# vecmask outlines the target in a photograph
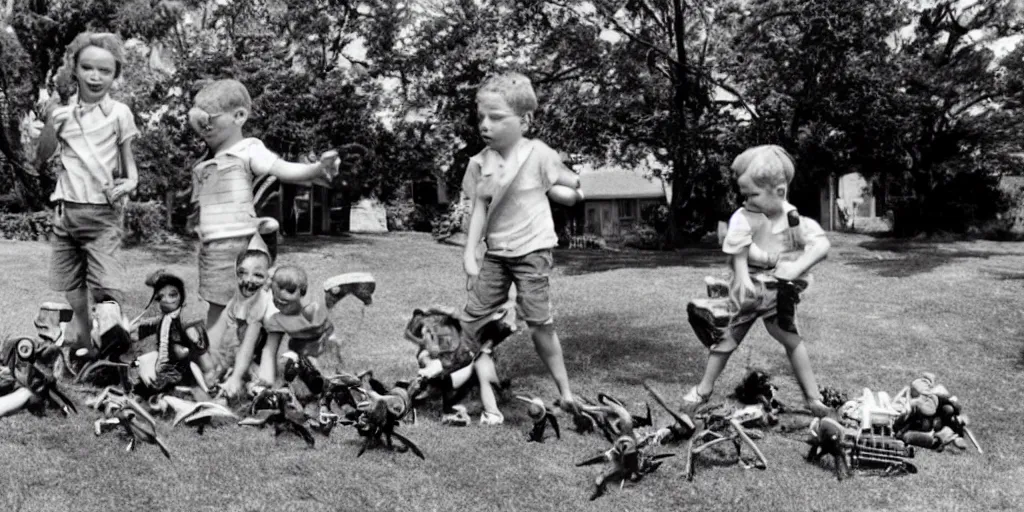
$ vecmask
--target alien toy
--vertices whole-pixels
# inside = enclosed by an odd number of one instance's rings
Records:
[[[415,412],[412,406],[412,398],[417,396],[420,388],[419,379],[408,384],[400,382],[390,389],[372,377],[372,372],[365,372],[363,376],[368,376],[370,389],[358,388],[358,392],[364,396],[364,400],[360,401],[357,408],[360,414],[355,424],[357,430],[365,439],[356,457],[360,457],[371,445],[384,445],[389,449],[395,449],[392,443],[392,438],[396,439],[421,459],[425,459],[423,452],[411,441],[394,430],[409,413],[415,419]]]
[[[169,450],[158,434],[155,420],[135,400],[113,387],[107,387],[101,394],[86,404],[90,406],[104,411],[105,418],[97,419],[94,425],[95,435],[100,436],[106,431],[119,426],[123,429],[123,433],[129,437],[129,442],[125,451],[133,451],[137,442],[156,445],[167,458],[171,458]]]
[[[315,446],[315,440],[306,425],[307,418],[300,404],[294,394],[288,388],[274,389],[255,387],[256,395],[253,400],[250,412],[251,416],[238,422],[239,425],[244,425],[262,427],[268,425],[273,425],[275,438],[287,430],[294,433],[304,440],[310,449]]]
[[[35,414],[43,414],[47,403],[52,403],[62,410],[65,416],[72,412],[78,413],[73,402],[60,390],[50,370],[55,359],[60,357],[60,348],[40,337],[38,341],[27,336],[10,340],[4,360],[6,364],[0,370],[0,418],[26,408]]]

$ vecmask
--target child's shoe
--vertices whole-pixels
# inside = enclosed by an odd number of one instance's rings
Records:
[[[500,413],[493,413],[484,411],[486,412],[481,413],[480,421],[480,425],[485,426],[489,426],[502,425],[504,422],[504,416]]]
[[[442,424],[448,426],[468,426],[471,420],[466,408],[461,405],[456,405],[452,407],[453,413],[445,414],[442,417]]]

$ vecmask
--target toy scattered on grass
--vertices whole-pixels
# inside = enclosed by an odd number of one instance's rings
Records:
[[[43,338],[35,339],[28,337],[9,339],[4,356],[5,365],[0,370],[0,417],[6,416],[24,408],[37,415],[44,414],[47,404],[52,404],[60,409],[65,416],[77,411],[75,405],[60,389],[51,371],[55,360],[61,357],[60,347]]]
[[[250,410],[251,416],[239,421],[239,425],[263,427],[269,425],[273,426],[275,438],[287,430],[294,433],[304,440],[310,449],[315,446],[315,440],[306,425],[307,418],[301,406],[293,393],[288,388],[274,389],[255,387],[256,394]]]
[[[324,281],[323,288],[325,295],[325,304],[327,308],[332,308],[335,304],[346,296],[351,294],[360,300],[363,304],[368,306],[372,304],[372,294],[374,293],[376,285],[374,277],[371,274],[363,272],[352,272],[331,277]]]
[[[123,317],[120,305],[112,300],[95,304],[92,308],[93,325],[90,338],[91,342],[90,346],[77,349],[74,353],[69,367],[81,365],[74,382],[98,379],[95,373],[102,371],[108,374],[107,368],[116,371],[117,379],[124,389],[128,389],[127,376],[128,363],[122,360],[131,348],[131,338],[127,320]],[[105,382],[111,379],[100,379]]]
[[[167,458],[171,458],[168,448],[159,437],[155,421],[135,400],[118,389],[113,387],[107,387],[101,394],[94,399],[87,402],[87,405],[96,409],[102,409],[105,417],[94,421],[95,436],[100,436],[105,432],[118,426],[123,429],[123,433],[129,437],[129,442],[125,451],[134,451],[137,442],[141,442],[156,445]]]
[[[767,460],[753,440],[761,438],[761,433],[746,429],[752,426],[764,426],[770,422],[770,414],[766,412],[763,404],[747,406],[739,409],[733,409],[722,406],[712,407],[695,417],[703,423],[703,428],[691,437],[685,450],[685,459],[684,474],[691,482],[695,474],[695,468],[692,457],[714,446],[726,442],[732,442],[735,447],[738,461],[745,467],[755,467],[763,470],[767,468]],[[741,447],[743,443],[747,444],[757,457],[756,461],[749,465],[742,458]]]
[[[659,429],[645,437],[641,442],[641,446],[649,444],[660,444],[664,445],[681,443],[691,438],[696,431],[696,426],[690,417],[684,413],[677,412],[670,407],[658,391],[649,384],[645,382],[643,386],[650,393],[652,397],[674,420],[673,424]]]
[[[544,435],[549,422],[555,433],[556,438],[560,439],[560,430],[558,422],[551,409],[544,404],[543,400],[534,397],[520,396],[516,396],[517,399],[528,404],[528,415],[534,423],[528,436],[528,442],[544,443]]]
[[[908,444],[941,451],[947,446],[952,445],[962,450],[966,449],[965,437],[970,441],[980,454],[984,452],[968,426],[970,422],[969,418],[961,413],[962,409],[958,398],[950,393],[944,385],[936,383],[934,373],[925,373],[919,378],[914,380],[909,388],[905,388],[897,396],[896,402],[905,412],[894,421],[893,428],[899,438]]]
[[[627,412],[621,401],[603,393],[598,395],[597,404],[582,396],[578,397],[577,413],[573,417],[575,427],[578,433],[587,433],[599,430],[609,442],[613,442],[618,436],[622,435],[623,427],[620,423],[626,417],[630,422],[629,428],[635,427],[652,426],[652,419],[650,407],[646,406],[646,416],[635,416]]]
[[[163,413],[169,411],[174,413],[174,418],[171,426],[176,427],[180,424],[197,427],[197,434],[202,435],[206,427],[210,425],[215,418],[228,418],[238,420],[237,416],[230,408],[215,402],[194,402],[170,395],[154,395],[148,402],[149,408],[154,411]]]
[[[627,480],[638,482],[646,475],[656,470],[663,463],[661,459],[674,456],[670,453],[658,454],[650,454],[640,449],[634,428],[634,420],[621,403],[602,393],[598,399],[604,405],[600,407],[605,416],[606,433],[614,431],[618,433],[618,437],[613,440],[611,448],[599,455],[575,464],[579,467],[608,462],[612,465],[595,479],[595,489],[589,500],[594,500],[603,495],[610,480],[620,478],[620,488]]]
[[[401,452],[407,448],[420,458],[425,459],[421,450],[409,439],[394,431],[400,423],[409,413],[416,420],[410,397],[416,396],[419,386],[418,381],[407,383],[400,382],[390,389],[372,377],[372,372],[364,372],[363,376],[367,376],[370,389],[360,388],[356,389],[366,398],[358,403],[357,409],[360,413],[355,423],[356,430],[366,439],[357,454],[358,458],[371,446],[383,445],[390,450],[396,449],[392,442],[393,437],[405,446],[396,448]]]
[[[318,426],[325,434],[329,433],[331,428],[338,422],[339,416],[332,412],[332,405],[337,405],[344,415],[350,415],[358,406],[352,392],[362,384],[362,380],[357,376],[346,373],[341,373],[326,377],[322,373],[309,359],[294,352],[289,351],[282,355],[283,365],[282,377],[286,383],[291,383],[298,379],[307,389],[309,393],[309,401],[317,401],[319,415],[317,419]]]
[[[838,481],[852,475],[852,469],[880,469],[887,475],[917,472],[917,467],[908,460],[914,456],[913,448],[908,446],[903,442],[884,433],[884,428],[876,428],[872,431],[847,428],[834,418],[814,418],[810,426],[811,438],[807,441],[811,446],[806,458],[810,462],[817,462],[822,456],[831,455]]]

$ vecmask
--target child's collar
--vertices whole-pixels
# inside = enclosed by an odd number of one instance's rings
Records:
[[[534,145],[532,140],[524,137],[520,139],[512,149],[507,159],[503,159],[499,152],[489,147],[484,150],[481,154],[483,161],[490,160],[495,163],[501,162],[512,163],[517,170],[526,160],[532,152]],[[496,165],[485,165],[481,162],[481,174],[485,176],[493,174],[498,166]]]
[[[108,93],[103,96],[100,100],[94,103],[85,103],[81,101],[80,96],[76,93],[71,98],[69,104],[73,105],[84,112],[90,111],[94,108],[98,107],[105,116],[109,116],[112,114],[115,103]]]

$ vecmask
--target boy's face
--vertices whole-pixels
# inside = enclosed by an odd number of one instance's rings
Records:
[[[276,308],[284,315],[298,315],[302,308],[302,304],[301,300],[303,296],[301,289],[297,288],[292,292],[279,286],[277,282],[272,282],[273,301]]]
[[[204,141],[208,147],[215,150],[221,148],[225,142],[236,136],[240,136],[242,127],[249,113],[243,108],[238,108],[231,110],[213,113],[205,111],[198,107],[193,107],[190,117],[190,125]],[[192,115],[197,111],[201,115]]]
[[[761,187],[755,183],[748,172],[739,177],[737,182],[744,207],[749,211],[756,213],[761,213],[770,217],[776,216],[782,212],[786,191],[786,187],[783,185],[772,187]]]
[[[180,308],[181,304],[181,295],[177,287],[172,285],[165,285],[156,292],[156,300],[159,306],[160,311],[164,314],[170,313]]]
[[[266,283],[268,278],[269,272],[267,263],[263,258],[257,257],[249,257],[242,261],[240,265],[236,268],[236,275],[239,293],[243,298],[249,298],[256,294]]]
[[[95,103],[104,97],[108,92],[115,78],[117,67],[116,59],[112,53],[104,49],[94,46],[88,46],[80,51],[75,66],[75,75],[77,79],[79,99],[87,103]]]
[[[522,137],[528,125],[531,116],[528,114],[524,116],[518,116],[508,102],[497,93],[481,93],[477,99],[477,111],[480,133],[486,144],[494,150],[501,152],[514,146]]]

